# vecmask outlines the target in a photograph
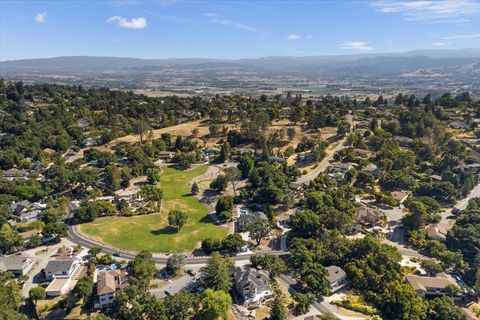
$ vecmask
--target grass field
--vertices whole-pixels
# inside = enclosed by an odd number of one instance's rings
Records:
[[[191,196],[189,182],[192,178],[204,174],[207,169],[204,165],[190,170],[182,171],[171,168],[162,168],[160,184],[164,193],[163,204],[161,213],[148,215],[129,217],[117,217],[109,219],[101,219],[80,226],[82,233],[118,248],[135,251],[148,250],[154,252],[184,252],[193,250],[203,239],[208,237],[222,239],[227,235],[227,229],[213,224],[208,215],[207,209],[195,197]],[[176,208],[184,209],[190,215],[187,223],[179,232],[168,226],[167,217],[169,211]]]

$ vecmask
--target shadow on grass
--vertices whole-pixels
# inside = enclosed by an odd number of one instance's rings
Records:
[[[199,220],[199,223],[206,224],[215,224],[215,220],[211,217],[208,215],[204,216]]]
[[[167,226],[165,227],[157,230],[153,230],[149,232],[154,235],[169,234],[175,234],[178,232],[177,228],[171,226]]]

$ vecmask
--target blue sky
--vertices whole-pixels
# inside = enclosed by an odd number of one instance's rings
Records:
[[[132,0],[120,1],[11,1],[1,0],[0,5],[0,60],[76,55],[115,56],[151,58],[189,57],[234,58],[273,56],[306,56],[310,55],[397,52],[419,49],[450,48],[480,48],[480,1],[470,0],[446,1],[285,1],[198,1],[166,0],[138,1]]]

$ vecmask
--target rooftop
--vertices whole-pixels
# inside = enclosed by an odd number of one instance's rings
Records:
[[[330,282],[328,283],[333,283],[341,279],[346,276],[346,275],[345,271],[341,268],[337,266],[330,266],[326,268],[328,274],[327,276],[327,280]]]
[[[8,255],[10,256],[6,256],[0,257],[0,270],[19,270],[23,269],[23,265],[28,262],[33,260],[35,259],[26,256],[20,255]]]
[[[435,277],[431,277],[414,275],[406,275],[406,281],[411,285],[414,290],[419,291],[431,291],[431,289],[445,289],[449,285],[458,287],[457,283],[451,276],[447,274],[442,272]]]
[[[47,266],[45,268],[45,272],[48,273],[69,272],[70,269],[72,265],[75,261],[75,259],[69,258],[64,258],[62,259],[52,260],[48,262]]]
[[[126,279],[123,277],[126,277],[127,273],[121,270],[110,270],[98,273],[97,292],[98,295],[102,295],[112,293],[116,291],[116,289],[121,287],[125,283]]]

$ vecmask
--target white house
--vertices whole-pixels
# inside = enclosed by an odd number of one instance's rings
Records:
[[[248,267],[236,267],[234,270],[235,287],[242,296],[244,300],[244,305],[248,307],[252,307],[256,306],[266,299],[272,296],[272,292],[270,290],[270,280],[269,275],[266,271]]]
[[[80,267],[79,260],[72,258],[64,258],[60,259],[49,261],[47,265],[44,270],[45,276],[47,280],[51,280],[51,282],[46,289],[46,294],[53,297],[62,295],[66,293],[71,286],[72,282],[74,279],[76,273]]]
[[[68,278],[72,276],[76,272],[80,266],[79,261],[74,258],[64,258],[60,259],[49,261],[47,265],[44,270],[45,276],[47,280],[53,280],[57,278]]]
[[[326,268],[327,274],[327,279],[329,283],[330,294],[344,287],[347,283],[347,276],[344,270],[341,268],[337,266],[330,266]]]
[[[0,271],[8,271],[18,276],[25,275],[32,269],[36,262],[36,259],[22,255],[11,255],[7,256],[0,257]]]

